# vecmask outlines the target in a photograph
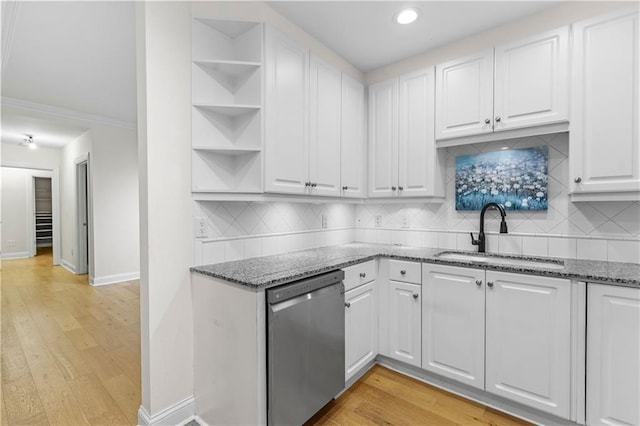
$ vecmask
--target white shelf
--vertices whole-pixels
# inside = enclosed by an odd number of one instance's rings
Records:
[[[229,21],[195,18],[193,23],[192,42],[192,56],[194,60],[219,59],[234,61],[262,62],[262,24],[255,22]]]
[[[242,155],[252,153],[259,153],[263,150],[261,148],[243,147],[217,147],[199,146],[195,146],[191,148],[196,151],[203,151],[213,153],[217,153],[223,155]]]
[[[260,105],[212,105],[194,104],[193,106],[198,109],[205,112],[217,114],[229,117],[236,117],[253,114],[262,109]]]

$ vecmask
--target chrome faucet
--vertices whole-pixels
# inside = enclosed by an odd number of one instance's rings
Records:
[[[486,211],[490,209],[495,209],[499,211],[501,215],[500,232],[504,234],[508,233],[507,224],[505,220],[506,214],[504,207],[500,204],[494,202],[490,202],[483,206],[480,216],[480,229],[478,239],[474,239],[473,233],[470,233],[472,245],[478,245],[478,252],[484,253],[486,248],[486,240],[484,230],[484,216]]]

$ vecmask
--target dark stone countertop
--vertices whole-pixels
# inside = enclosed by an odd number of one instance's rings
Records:
[[[276,255],[252,258],[235,261],[192,267],[191,272],[222,279],[249,289],[261,290],[345,267],[380,257],[457,266],[469,267],[570,279],[580,281],[600,283],[627,287],[640,288],[640,264],[574,259],[540,258],[528,256],[499,256],[522,260],[541,259],[564,263],[564,269],[545,269],[544,266],[491,264],[469,260],[454,260],[438,258],[437,254],[444,251],[462,252],[455,250],[358,243],[342,244]],[[490,257],[496,254],[485,254]]]

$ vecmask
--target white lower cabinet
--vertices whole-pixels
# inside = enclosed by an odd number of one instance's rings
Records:
[[[571,360],[571,285],[570,280],[428,264],[423,264],[424,299],[423,304],[423,368],[470,385],[564,418],[570,418]]]
[[[372,281],[349,291],[345,295],[345,381],[347,381],[370,362],[374,360],[378,352],[378,302],[376,281]]]
[[[417,284],[413,284],[396,281],[389,281],[388,303],[390,324],[389,325],[389,356],[396,359],[418,367],[421,366],[421,286]]]
[[[588,284],[587,313],[587,425],[640,425],[640,289],[593,284]]]

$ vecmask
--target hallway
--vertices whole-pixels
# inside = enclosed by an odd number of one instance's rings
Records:
[[[121,425],[137,423],[137,411],[140,405],[140,356],[139,283],[135,281],[95,288],[87,284],[87,275],[75,275],[60,266],[52,266],[51,252],[28,259],[2,261],[1,284],[2,343],[1,347],[2,425],[34,424],[45,425]]]

